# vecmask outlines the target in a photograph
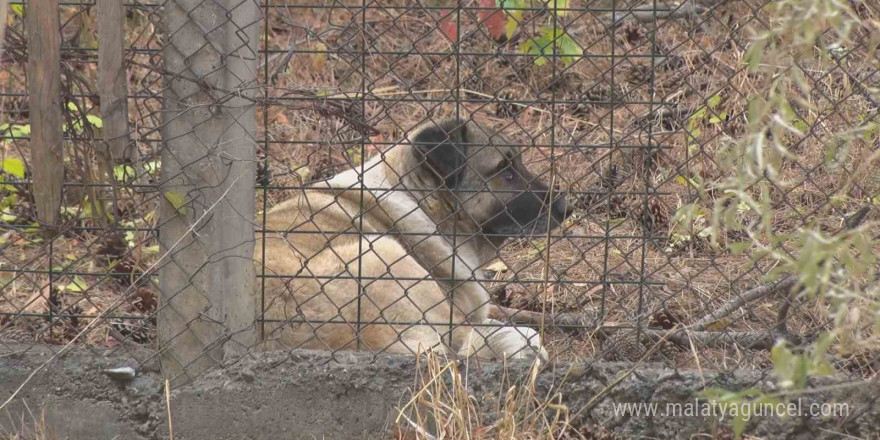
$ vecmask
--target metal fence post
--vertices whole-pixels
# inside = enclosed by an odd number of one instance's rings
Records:
[[[165,74],[161,192],[163,196],[159,239],[164,260],[160,274],[160,309],[158,319],[158,332],[163,373],[178,385],[254,345],[253,269],[255,177],[256,172],[254,132],[256,123],[253,96],[257,77],[259,8],[255,1],[217,0],[212,2],[173,0],[164,5],[169,40],[164,50]]]

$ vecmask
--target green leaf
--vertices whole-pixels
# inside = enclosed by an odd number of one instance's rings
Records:
[[[360,165],[362,158],[361,151],[360,147],[351,147],[345,151],[345,154],[354,166]]]
[[[712,116],[708,121],[712,124],[717,124],[727,120],[727,114],[725,113],[721,113],[716,116]]]
[[[543,253],[546,248],[546,240],[540,239],[536,239],[531,241],[532,249],[529,250],[529,256],[534,257],[539,255]]]
[[[66,285],[61,287],[62,290],[71,292],[80,293],[86,291],[88,288],[87,284],[78,276],[74,276],[72,282]]]
[[[567,34],[560,28],[553,28],[548,26],[543,29],[541,35],[531,38],[523,42],[519,48],[520,52],[539,56],[534,61],[536,65],[541,66],[547,63],[548,59],[545,55],[561,55],[562,62],[567,66],[573,63],[576,58],[581,56],[583,52],[581,47]]]
[[[17,200],[17,193],[13,193],[0,199],[0,209],[10,209],[16,206]]]
[[[14,4],[10,6],[14,14],[19,15],[17,16],[22,17],[24,12],[24,6],[20,4]]]
[[[791,121],[791,125],[796,129],[802,133],[806,133],[808,132],[810,127],[809,126],[804,120],[800,119],[795,119]]]
[[[161,161],[150,161],[152,162],[147,162],[143,164],[143,167],[149,175],[154,176],[155,176],[157,172],[158,172],[161,165]]]
[[[752,242],[748,241],[744,241],[740,242],[734,242],[729,244],[729,247],[731,254],[738,255],[743,254],[752,247]]]
[[[10,125],[9,123],[0,125],[0,133],[4,133],[8,131],[11,137],[16,138],[20,138],[29,136],[31,132],[31,128],[29,124],[20,125],[18,124],[14,124]]]
[[[748,66],[748,69],[753,72],[757,70],[761,62],[764,49],[766,45],[766,39],[757,39],[748,49],[744,57],[744,60]]]
[[[559,46],[560,52],[563,56],[563,63],[567,66],[571,65],[576,59],[582,56],[583,52],[582,48],[567,34],[564,34],[557,39]]]
[[[699,188],[700,187],[699,183],[694,180],[694,179],[683,176],[679,174],[676,178],[677,182],[684,186],[688,186],[689,185],[695,188]]]
[[[11,132],[12,136],[17,137],[25,137],[30,136],[31,132],[31,127],[29,123],[24,125],[17,125],[13,126]]]
[[[25,167],[24,163],[21,159],[13,157],[8,157],[3,160],[2,165],[0,168],[4,172],[17,178],[22,179],[25,177]]]
[[[523,7],[523,0],[496,0],[495,4],[497,8],[505,9],[505,11],[509,11],[511,9],[517,9]]]
[[[716,94],[711,97],[707,100],[707,105],[710,109],[714,109],[720,104],[721,100],[721,96]]]
[[[747,117],[750,124],[756,124],[760,122],[764,115],[766,111],[766,104],[759,99],[752,99],[749,103],[747,113]]]
[[[114,177],[116,181],[121,183],[125,183],[129,181],[134,178],[135,174],[135,170],[131,166],[125,165],[116,165],[113,170]]]
[[[182,215],[186,215],[186,200],[183,194],[179,192],[175,191],[166,191],[164,194],[165,199]]]
[[[89,125],[99,129],[103,129],[103,121],[100,117],[93,115],[86,114],[86,120]],[[77,116],[73,124],[73,130],[78,133],[82,133],[84,126],[82,119],[78,117],[79,115]],[[76,112],[78,111],[75,105],[71,103],[69,103],[67,108],[71,108],[71,111]],[[62,130],[66,131],[68,127],[66,123],[62,126]]]
[[[103,127],[103,120],[99,117],[95,115],[87,115],[86,117],[88,122],[92,124],[95,128],[102,129]]]
[[[505,26],[505,34],[507,39],[510,40],[513,36],[518,26],[518,20],[511,13],[509,17]],[[518,12],[521,14],[521,11],[515,11]]]

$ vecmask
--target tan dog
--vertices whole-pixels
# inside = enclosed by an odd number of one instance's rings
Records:
[[[546,356],[538,334],[531,328],[506,326],[488,318],[489,295],[480,282],[480,267],[494,258],[501,243],[509,237],[546,233],[548,222],[555,228],[570,212],[569,204],[561,198],[549,204],[550,191],[523,166],[519,149],[473,122],[451,120],[424,125],[408,138],[363,165],[363,179],[359,179],[360,169],[346,171],[299,193],[267,212],[265,254],[265,340],[268,348],[357,349],[405,354],[437,349],[448,354],[486,358]],[[262,245],[259,235],[255,251],[258,274],[262,263]]]

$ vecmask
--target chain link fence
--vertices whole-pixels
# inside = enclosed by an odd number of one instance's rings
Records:
[[[99,353],[151,346],[168,376],[181,384],[252,351],[302,348],[400,353],[439,350],[450,356],[476,353],[478,357],[545,356],[552,360],[659,362],[678,368],[771,371],[771,349],[780,338],[803,345],[835,325],[828,313],[834,302],[802,297],[799,279],[774,271],[779,261],[742,251],[749,230],[729,228],[712,242],[713,203],[725,194],[709,183],[729,177],[722,156],[733,142],[749,134],[750,100],[762,94],[771,78],[751,70],[745,55],[755,32],[769,30],[771,1],[449,1],[103,0],[59,3],[60,126],[43,121],[41,130],[58,131],[60,142],[49,149],[59,160],[54,165],[38,158],[32,87],[50,81],[31,74],[35,57],[26,25],[30,3],[11,2],[8,12],[0,84],[3,170],[0,185],[0,355],[24,352],[36,345],[89,347]],[[865,23],[852,45],[794,68],[807,85],[811,110],[797,118],[781,171],[787,187],[769,178],[757,189],[775,207],[771,219],[744,203],[734,209],[741,221],[769,221],[780,236],[813,226],[831,234],[866,227],[876,237],[877,173],[867,172],[854,181],[847,178],[877,152],[877,51],[869,28],[880,16],[875,3],[852,1],[851,7]],[[837,371],[864,381],[876,376],[877,350],[833,355]],[[34,177],[40,166],[59,186],[57,205],[41,212],[51,187]],[[870,131],[845,151],[834,151],[837,132]],[[794,255],[810,251],[791,241],[767,244]],[[854,280],[872,292],[871,279]]]

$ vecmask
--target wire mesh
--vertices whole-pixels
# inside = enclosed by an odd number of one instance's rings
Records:
[[[199,364],[222,365],[251,350],[311,349],[409,353],[430,349],[489,357],[548,355],[549,359],[651,361],[682,368],[769,370],[771,346],[779,339],[808,342],[830,324],[825,307],[799,298],[790,277],[766,284],[775,262],[713,247],[708,236],[711,207],[683,218],[682,208],[720,195],[699,193],[697,183],[724,177],[718,158],[727,143],[747,132],[749,99],[764,85],[742,60],[752,29],[766,29],[769,1],[511,1],[212,1],[124,1],[124,55],[129,129],[124,160],[102,166],[103,129],[95,2],[61,2],[64,155],[62,219],[49,236],[37,221],[32,190],[27,93],[28,48],[21,3],[11,3],[0,75],[3,169],[0,243],[0,352],[22,352],[37,343],[121,350],[131,346],[153,347],[166,364],[173,358],[187,379],[202,373]],[[846,184],[859,161],[877,151],[876,141],[856,144],[831,172],[824,153],[837,132],[870,126],[876,118],[877,68],[867,36],[832,61],[799,66],[821,113],[804,117],[785,172],[790,185],[768,189],[774,205],[789,208],[772,222],[780,233],[813,224],[835,231],[878,194],[875,175]],[[875,375],[876,352],[836,358],[841,369],[861,378]],[[241,302],[215,302],[220,287],[252,302],[249,328],[225,322]],[[254,198],[234,201],[226,191],[240,182],[250,187]],[[251,238],[221,236],[230,221],[252,230]],[[210,284],[234,271],[253,280],[237,285]],[[857,11],[866,20],[877,20],[878,10],[862,1]],[[226,144],[251,147],[251,159],[230,154]],[[745,241],[744,231],[729,230],[724,244]],[[173,346],[201,347],[181,359]],[[160,274],[171,274],[185,285],[162,283]],[[793,242],[777,245],[796,254]],[[754,216],[746,205],[738,215]],[[198,14],[220,11],[209,19]]]

